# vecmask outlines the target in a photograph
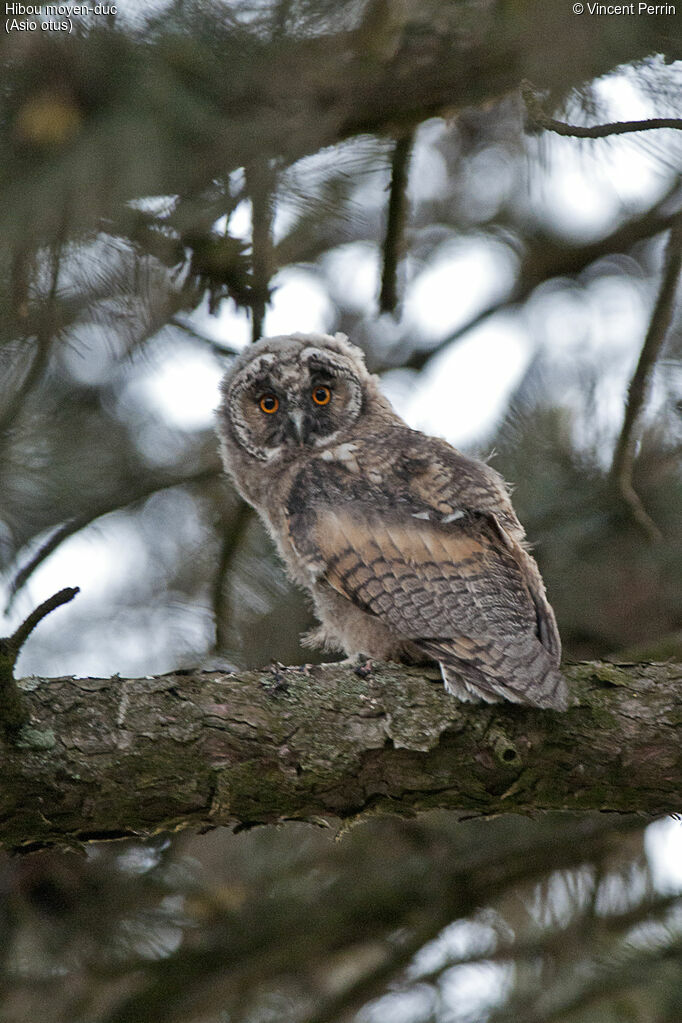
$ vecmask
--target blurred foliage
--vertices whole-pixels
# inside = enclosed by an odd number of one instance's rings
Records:
[[[456,402],[459,346],[472,342],[485,352],[483,329],[522,335],[526,367],[495,426],[468,442],[515,484],[515,505],[532,541],[557,612],[567,657],[680,656],[682,638],[682,334],[678,311],[654,375],[635,464],[634,485],[664,538],[653,545],[615,495],[609,472],[627,384],[655,301],[665,233],[680,213],[682,141],[672,130],[599,143],[525,136],[516,87],[528,75],[557,116],[585,121],[680,112],[679,31],[668,17],[575,18],[563,0],[521,3],[293,0],[260,3],[179,1],[76,22],[74,33],[10,32],[0,38],[0,564],[11,625],[62,584],[83,584],[82,597],[42,625],[21,661],[26,672],[157,673],[210,655],[230,664],[303,661],[298,635],[311,623],[308,605],[286,579],[259,524],[222,481],[212,429],[188,427],[183,387],[155,400],[169,367],[199,365],[217,376],[250,331],[257,334],[297,273],[324,302],[324,329],[349,333],[407,414],[411,396],[439,388],[432,406]],[[554,819],[463,822],[441,817],[365,822],[336,845],[312,827],[156,841],[3,861],[0,868],[1,998],[3,1020],[81,1023],[173,1019],[208,1023],[358,1019],[364,1023],[566,1019],[576,1023],[673,1023],[682,1017],[680,898],[654,884],[640,829],[629,822]],[[398,267],[399,304],[394,316],[377,314],[394,138],[414,132],[406,222],[396,231],[407,254]],[[435,271],[444,273],[439,305],[454,311],[442,330],[413,299]],[[458,278],[474,250],[489,255],[488,270]],[[566,209],[565,175],[584,196]],[[624,165],[643,178],[639,191],[623,175]]]
[[[328,831],[298,824],[235,835],[218,831],[202,837],[93,848],[85,861],[73,854],[47,854],[4,865],[4,933],[3,1018],[9,1021],[176,1021],[306,1021],[357,1019],[366,1023],[390,1019],[431,1021],[564,1019],[621,1023],[625,1020],[676,1021],[679,1017],[679,956],[682,939],[681,897],[656,891],[638,824],[595,817],[578,821],[553,815],[533,822],[510,818],[463,822],[439,812],[413,821],[377,819],[364,822],[336,844]]]

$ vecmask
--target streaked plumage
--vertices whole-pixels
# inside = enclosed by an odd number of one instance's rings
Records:
[[[561,641],[537,566],[524,545],[524,534],[500,475],[486,464],[466,457],[446,443],[408,428],[381,394],[376,379],[367,372],[361,352],[341,335],[297,335],[263,340],[243,354],[225,378],[218,427],[224,464],[239,490],[263,518],[293,578],[310,591],[321,624],[309,641],[381,660],[438,661],[447,690],[463,700],[500,700],[561,709],[567,705],[566,685],[558,670]]]

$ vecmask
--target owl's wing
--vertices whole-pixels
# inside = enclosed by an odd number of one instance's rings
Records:
[[[333,484],[331,465],[317,477],[317,498],[313,506],[294,500],[289,509],[299,521],[296,531],[318,576],[335,590],[440,663],[446,687],[461,698],[504,699],[543,707],[564,708],[567,702],[566,682],[557,670],[559,656],[558,633],[536,565],[520,544],[523,534],[504,490],[505,506],[500,506],[500,495],[489,492],[485,476],[475,478],[476,463],[470,463],[474,477],[470,489],[447,498],[442,487],[433,450],[422,473],[416,463],[394,501],[377,506],[377,495],[347,481],[344,489]],[[484,509],[487,501],[508,516],[509,530],[505,529],[491,511]],[[490,470],[490,486],[503,486],[498,476]],[[460,507],[464,496],[480,508]],[[437,489],[428,483],[436,478]]]
[[[499,474],[488,465],[469,458],[449,446],[445,442],[411,431],[406,453],[407,463],[410,467],[408,488],[411,497],[428,508],[430,517],[446,522],[458,516],[462,510],[468,509],[487,515],[498,541],[512,554],[530,595],[535,611],[538,638],[549,654],[554,664],[558,666],[561,655],[561,643],[554,613],[547,599],[544,584],[535,560],[529,553],[525,541],[525,532],[512,506],[507,485]]]
[[[388,519],[366,513],[354,503],[345,508],[321,510],[317,517],[312,538],[325,567],[324,576],[329,585],[359,607],[383,621],[440,663],[446,686],[463,698],[477,697],[492,701],[502,697],[515,702],[558,708],[566,706],[565,682],[557,670],[555,660],[539,639],[535,604],[516,558],[500,538],[496,527],[485,514],[471,513],[448,523],[435,523],[424,518],[395,514]]]

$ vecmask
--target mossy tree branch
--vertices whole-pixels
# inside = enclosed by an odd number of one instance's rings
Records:
[[[575,699],[570,711],[560,715],[507,705],[464,706],[447,695],[433,672],[380,664],[363,680],[346,664],[227,674],[209,671],[136,679],[27,679],[22,683],[32,720],[5,755],[0,792],[0,843],[9,848],[29,849],[178,829],[277,822],[286,819],[352,818],[378,810],[403,814],[440,806],[472,816],[559,809],[637,812],[647,817],[679,810],[682,780],[682,664],[615,665],[591,661],[565,669]]]

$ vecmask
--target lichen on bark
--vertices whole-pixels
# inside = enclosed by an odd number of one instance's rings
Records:
[[[375,665],[368,678],[360,678],[347,663],[227,674],[213,671],[182,672],[146,679],[27,679],[21,685],[31,718],[16,743],[6,745],[0,793],[0,843],[11,849],[24,849],[188,828],[269,824],[284,820],[352,819],[370,811],[409,813],[439,807],[474,816],[554,810],[637,812],[650,817],[680,809],[682,770],[682,664],[620,664],[586,662],[565,668],[574,700],[567,713],[555,713],[509,705],[462,705],[447,694],[432,672],[395,665]]]

